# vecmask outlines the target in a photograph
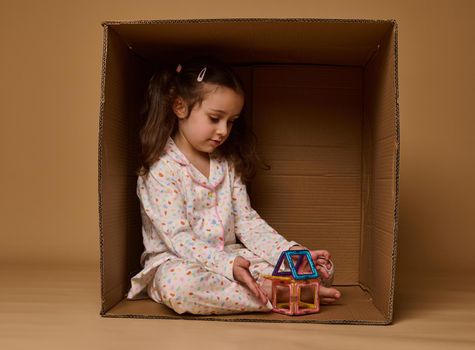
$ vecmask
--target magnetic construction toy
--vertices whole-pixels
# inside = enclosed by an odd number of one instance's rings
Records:
[[[272,311],[283,314],[290,315],[300,315],[319,312],[319,298],[318,293],[320,284],[319,279],[320,277],[313,262],[309,250],[288,250],[282,252],[274,268],[272,275],[264,275],[263,277],[272,281],[272,298],[271,302],[273,307]],[[313,303],[303,302],[301,299],[301,293],[303,287],[312,290],[313,299]],[[280,288],[288,288],[289,292],[289,300],[281,301],[277,301],[277,289]],[[299,273],[298,271],[304,260],[307,259],[308,265],[311,269],[311,273]],[[282,263],[284,263],[284,258],[288,265],[291,271],[286,270],[280,271]],[[293,258],[294,256],[299,258],[295,265]]]

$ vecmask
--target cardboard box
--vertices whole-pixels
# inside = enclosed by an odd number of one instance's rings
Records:
[[[99,141],[99,194],[102,315],[109,317],[176,318],[207,320],[366,324],[388,324],[392,322],[395,280],[396,242],[398,228],[399,124],[397,60],[397,23],[393,20],[285,19],[253,19],[156,20],[150,21],[104,22],[104,41]],[[337,305],[323,306],[318,314],[294,317],[272,313],[213,316],[180,315],[150,300],[130,301],[124,298],[130,286],[130,278],[141,269],[139,260],[142,250],[141,221],[136,188],[139,144],[138,133],[141,123],[138,117],[148,79],[155,66],[168,65],[174,67],[191,54],[212,53],[233,65],[247,86],[248,117],[252,119],[259,143],[259,152],[271,167],[270,171],[260,171],[249,188],[252,204],[264,219],[280,233],[313,249],[326,249],[331,252],[336,268],[335,282],[343,296]]]

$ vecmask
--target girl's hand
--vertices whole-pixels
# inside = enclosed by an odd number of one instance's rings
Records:
[[[327,270],[320,265],[326,265],[327,269],[331,269],[331,265],[328,261],[331,257],[330,253],[325,250],[310,250],[307,248],[300,246],[294,246],[289,249],[292,250],[309,250],[310,254],[319,274],[321,274],[324,279],[326,279],[330,277]],[[300,273],[310,273],[311,270],[306,259],[304,259],[298,271]]]
[[[268,298],[263,290],[259,286],[249,271],[250,261],[240,256],[237,256],[234,261],[233,267],[233,271],[234,279],[244,284],[263,304],[267,304]]]

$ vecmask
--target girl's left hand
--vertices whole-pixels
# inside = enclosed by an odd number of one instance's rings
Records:
[[[300,246],[294,246],[289,249],[292,250],[309,250],[310,254],[319,274],[321,274],[324,279],[326,279],[330,277],[327,270],[331,270],[331,265],[328,260],[332,258],[330,254],[327,250],[311,250],[307,248]],[[300,273],[307,273],[311,272],[311,270],[306,259],[304,259],[298,271]],[[320,265],[326,265],[327,269],[324,268]]]

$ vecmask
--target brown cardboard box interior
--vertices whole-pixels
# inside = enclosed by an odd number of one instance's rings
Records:
[[[320,322],[386,324],[392,320],[397,219],[399,140],[397,97],[397,30],[395,21],[310,20],[236,20],[199,20],[104,23],[104,52],[99,150],[99,171],[102,296],[102,315],[117,317],[147,317],[276,322]],[[138,199],[135,195],[139,121],[137,117],[148,79],[154,65],[175,65],[190,54],[214,53],[233,65],[247,86],[247,112],[258,138],[259,152],[271,167],[271,171],[260,171],[249,188],[253,207],[281,234],[313,249],[326,249],[331,252],[337,269],[334,283],[342,292],[342,298],[336,305],[322,306],[321,313],[297,317],[254,313],[226,316],[202,316],[180,315],[150,300],[129,301],[125,299],[131,277],[140,270],[139,259],[142,249],[141,224]]]

